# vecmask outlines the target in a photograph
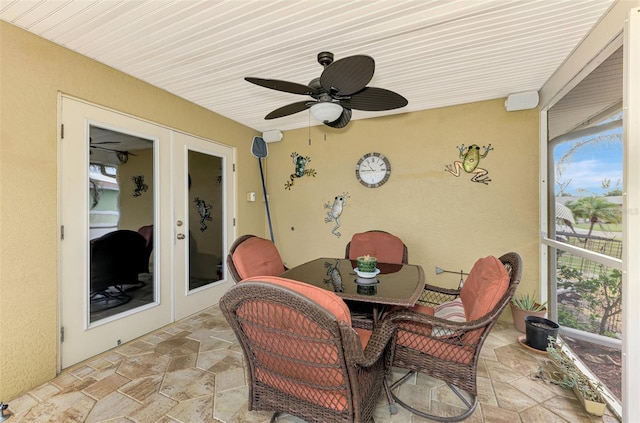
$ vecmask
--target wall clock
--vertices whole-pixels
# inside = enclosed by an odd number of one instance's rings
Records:
[[[360,183],[369,188],[375,188],[384,184],[389,178],[391,170],[389,160],[384,155],[374,152],[370,152],[361,157],[356,166],[355,173],[357,178]]]

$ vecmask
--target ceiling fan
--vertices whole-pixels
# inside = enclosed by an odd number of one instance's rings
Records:
[[[135,156],[137,155],[128,151],[121,150],[108,148],[100,146],[100,144],[118,144],[118,142],[99,142],[93,143],[93,141],[90,137],[90,148],[114,153],[121,164],[127,163],[128,159],[129,159],[129,155]],[[93,154],[92,150],[90,150],[90,154]]]
[[[356,55],[333,61],[334,55],[329,52],[322,52],[317,55],[317,59],[324,69],[320,77],[314,79],[307,85],[279,80],[250,77],[244,79],[249,82],[267,88],[289,93],[312,96],[312,99],[298,102],[283,106],[271,112],[264,117],[268,120],[286,116],[309,109],[312,115],[328,126],[336,128],[345,127],[351,119],[353,109],[367,111],[382,111],[405,107],[409,103],[404,97],[390,90],[367,86],[373,76],[375,68],[375,63],[372,57],[364,55]]]

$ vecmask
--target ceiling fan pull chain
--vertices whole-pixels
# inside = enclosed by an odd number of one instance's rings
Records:
[[[311,145],[311,137],[310,128],[311,114],[309,109],[308,118],[308,141],[310,147]]]

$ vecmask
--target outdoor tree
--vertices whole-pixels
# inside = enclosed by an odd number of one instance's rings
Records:
[[[604,191],[605,189],[604,196],[620,196],[622,195],[622,191],[620,188],[620,179],[616,180],[615,187],[616,188],[610,189],[611,184],[611,180],[607,178],[606,178],[601,181],[601,186]]]
[[[602,267],[600,273],[587,276],[580,270],[566,266],[560,266],[558,276],[558,287],[568,289],[580,296],[588,305],[589,320],[597,329],[597,333],[601,335],[606,335],[610,326],[610,322],[613,318],[621,313],[621,304],[622,298],[621,283],[622,279],[620,270],[615,269],[607,273]],[[561,324],[565,325],[569,322],[561,321]]]
[[[572,180],[573,179],[566,180],[568,181],[557,180],[556,183],[558,186],[558,196],[564,196],[568,195],[566,192],[566,190],[570,184]],[[559,174],[562,172],[556,172]]]
[[[602,197],[596,196],[582,197],[576,201],[570,201],[564,204],[573,212],[574,217],[587,219],[590,223],[587,238],[591,236],[595,223],[604,229],[602,224],[609,223],[620,223],[622,219],[622,211],[620,205],[612,203]]]

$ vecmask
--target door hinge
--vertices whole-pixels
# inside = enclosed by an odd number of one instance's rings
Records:
[[[64,327],[61,327],[60,332],[60,341],[61,343],[64,342]]]
[[[61,139],[64,139],[64,124],[61,124],[60,135]]]
[[[234,162],[232,166],[232,171],[235,172],[236,170],[236,165]]]
[[[233,225],[235,228],[236,224],[236,218],[233,218]]]
[[[61,225],[60,230],[60,239],[63,240],[64,240],[64,225]]]

